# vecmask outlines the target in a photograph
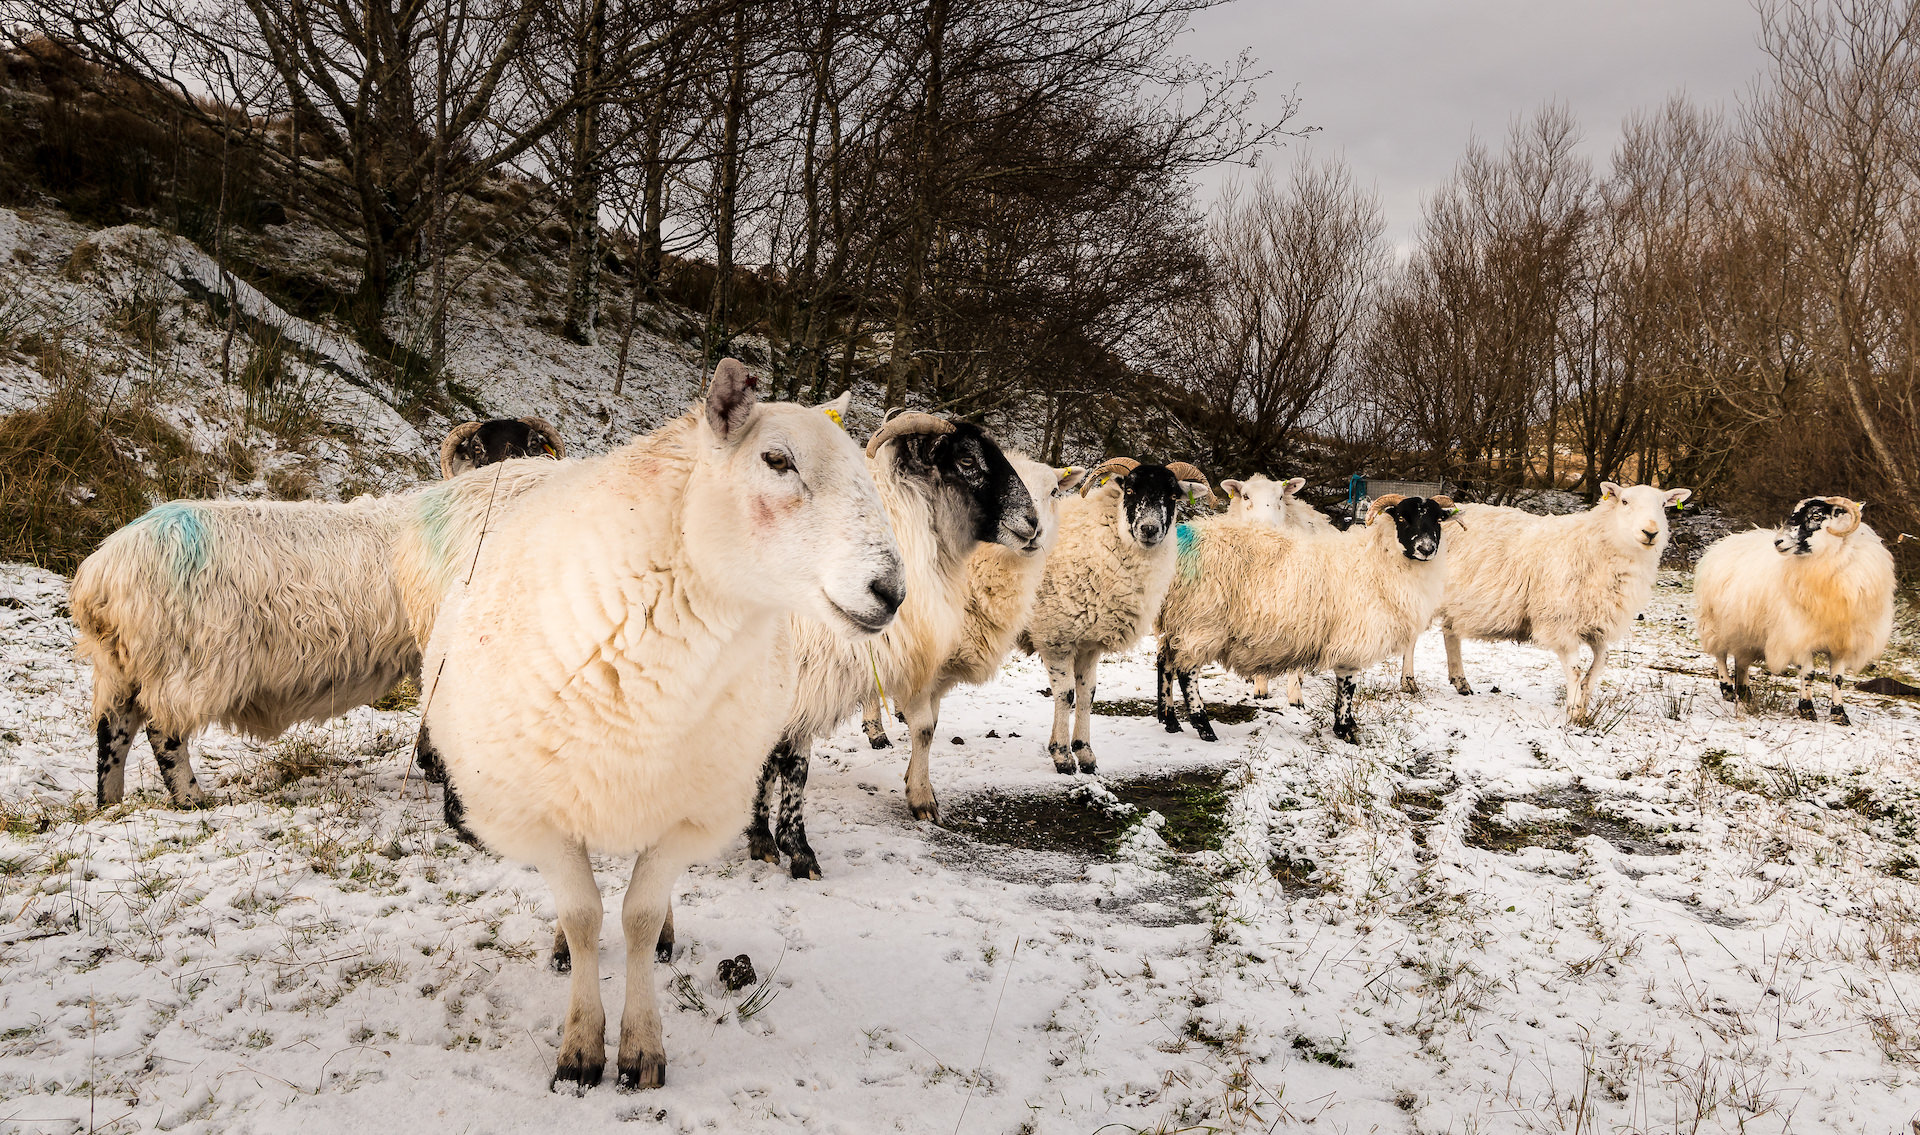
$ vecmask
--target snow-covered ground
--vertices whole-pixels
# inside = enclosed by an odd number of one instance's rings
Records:
[[[534,873],[455,842],[440,823],[438,793],[405,772],[415,714],[366,709],[263,745],[215,733],[194,755],[218,807],[173,811],[140,743],[126,805],[93,811],[87,672],[72,660],[63,578],[9,565],[0,579],[0,1131],[614,1131],[1010,1132],[1261,1130],[1297,1124],[1334,1132],[1830,1131],[1910,1134],[1920,1128],[1920,891],[1915,882],[1920,716],[1913,704],[1859,695],[1851,729],[1797,721],[1777,695],[1749,714],[1720,702],[1689,638],[1684,580],[1670,576],[1612,672],[1597,726],[1573,731],[1557,721],[1557,663],[1526,647],[1468,645],[1471,700],[1445,686],[1438,641],[1423,644],[1416,697],[1371,674],[1356,749],[1330,738],[1325,682],[1309,682],[1307,711],[1268,705],[1209,745],[1137,715],[1096,719],[1102,783],[1126,798],[1149,773],[1221,771],[1223,792],[1192,797],[1224,816],[1216,850],[1175,851],[1206,825],[1136,809],[1111,850],[1084,830],[1105,790],[1053,774],[1042,750],[1051,708],[1032,660],[1015,660],[997,684],[949,698],[933,766],[947,828],[913,823],[903,805],[901,748],[872,752],[854,724],[816,751],[809,829],[827,877],[809,883],[733,852],[688,874],[676,892],[679,953],[658,979],[667,1023],[668,1087],[653,1093],[548,1093],[566,982],[545,967],[552,901]],[[1102,668],[1102,701],[1151,697],[1151,659],[1142,652]],[[728,993],[716,964],[748,953],[763,983]],[[1207,683],[1217,704],[1250,702],[1245,684],[1218,676]],[[618,948],[602,953],[609,995],[624,980]],[[604,860],[602,882],[617,893],[624,864]]]

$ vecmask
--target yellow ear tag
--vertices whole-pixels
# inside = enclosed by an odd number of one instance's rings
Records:
[[[834,424],[844,430],[845,426],[841,414],[836,410],[830,407],[824,407],[822,411]]]

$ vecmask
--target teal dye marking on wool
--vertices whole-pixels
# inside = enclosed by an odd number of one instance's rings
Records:
[[[1193,581],[1199,577],[1199,550],[1200,534],[1186,524],[1180,524],[1176,528],[1177,550],[1177,564],[1183,581]]]
[[[165,550],[167,567],[176,580],[185,581],[204,569],[210,557],[211,538],[200,510],[191,503],[176,501],[157,506],[142,516],[138,522]]]
[[[417,505],[422,537],[435,569],[445,570],[456,523],[452,492],[437,486],[422,493]]]

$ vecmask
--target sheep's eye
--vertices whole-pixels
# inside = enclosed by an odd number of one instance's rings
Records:
[[[784,473],[791,472],[793,468],[792,460],[784,453],[779,451],[766,451],[763,455],[763,460],[768,467],[777,473]]]

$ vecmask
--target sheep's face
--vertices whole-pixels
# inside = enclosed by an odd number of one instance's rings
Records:
[[[1670,532],[1665,510],[1684,502],[1692,493],[1687,489],[1664,490],[1650,485],[1621,486],[1608,481],[1602,485],[1602,498],[1594,511],[1603,512],[1612,525],[1615,538],[1624,547],[1651,550],[1657,556],[1667,543]]]
[[[495,419],[484,422],[471,423],[454,431],[465,435],[452,445],[446,456],[446,472],[451,475],[510,459],[526,457],[561,458],[562,448],[552,427],[535,419]]]
[[[997,543],[1013,549],[1036,550],[1043,530],[1033,496],[995,440],[976,424],[957,421],[949,432],[905,434],[896,439],[893,451],[903,473],[925,479],[933,488],[935,523],[947,534],[965,534],[961,542]]]
[[[1179,481],[1174,473],[1164,465],[1143,465],[1117,478],[1122,491],[1123,533],[1134,543],[1143,548],[1154,548],[1173,531],[1178,503],[1192,493],[1203,491],[1203,487]]]
[[[699,430],[704,443],[689,488],[683,525],[688,559],[725,583],[745,606],[796,612],[854,638],[876,633],[889,623],[906,595],[902,557],[860,448],[822,408],[755,403],[754,380],[735,360],[724,360],[716,371]]]
[[[1776,534],[1773,546],[1783,555],[1805,556],[1838,544],[1859,525],[1859,505],[1844,498],[1825,498],[1807,498],[1798,503]]]
[[[1295,496],[1305,483],[1305,479],[1296,477],[1284,482],[1276,482],[1259,473],[1246,481],[1228,480],[1220,482],[1231,498],[1227,514],[1230,518],[1241,519],[1279,529],[1303,526],[1291,519],[1295,510],[1312,508]]]
[[[1442,535],[1441,525],[1450,510],[1451,502],[1415,496],[1402,498],[1385,509],[1385,517],[1394,524],[1396,537],[1404,556],[1409,559],[1424,562],[1432,559],[1440,551]]]
[[[1087,469],[1076,467],[1058,469],[1016,453],[1007,453],[1008,458],[1034,503],[1038,520],[1038,530],[1032,540],[1017,549],[1023,555],[1043,554],[1050,550],[1058,534],[1058,506],[1061,499],[1074,493],[1087,476]]]

